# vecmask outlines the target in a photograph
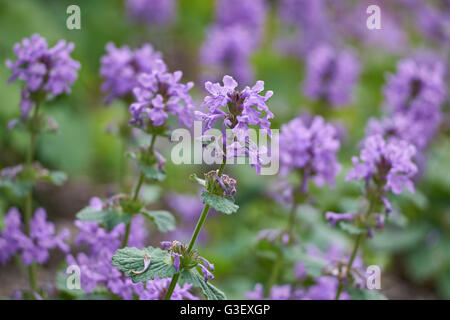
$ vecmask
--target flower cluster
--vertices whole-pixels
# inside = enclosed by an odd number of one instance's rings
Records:
[[[322,100],[334,106],[338,106],[346,104],[351,100],[352,92],[358,77],[360,68],[359,63],[354,54],[350,50],[339,51],[328,45],[319,45],[307,55],[307,74],[304,86],[304,91],[305,95],[314,100]]]
[[[305,179],[312,179],[319,187],[327,183],[333,186],[336,174],[341,170],[336,155],[341,144],[337,138],[337,132],[335,128],[332,124],[326,123],[322,117],[317,116],[311,119],[304,117],[297,117],[281,127],[280,142],[280,169],[282,174],[286,174],[295,170],[301,170]]]
[[[127,0],[126,5],[128,13],[133,21],[137,21],[151,25],[165,25],[169,23],[173,20],[175,14],[175,10],[176,2],[173,0]]]
[[[145,44],[141,47],[133,50],[126,46],[118,48],[112,43],[107,43],[106,48],[107,54],[101,58],[101,63],[100,74],[104,80],[101,89],[108,94],[105,99],[107,104],[118,98],[123,98],[127,100],[132,99],[132,89],[138,86],[137,76],[142,73],[151,73],[156,63],[162,56],[160,52],[154,51],[153,47],[149,44]]]
[[[212,128],[218,119],[223,119],[222,130],[224,136],[227,128],[231,130],[235,137],[222,137],[224,147],[223,151],[225,156],[229,158],[237,157],[244,154],[248,156],[251,160],[252,166],[256,166],[257,173],[259,173],[261,168],[260,156],[264,152],[263,148],[258,148],[255,143],[250,140],[249,135],[250,126],[255,126],[263,131],[262,132],[271,135],[270,125],[270,121],[274,116],[266,104],[269,98],[273,95],[273,91],[267,91],[264,96],[259,94],[264,90],[264,81],[259,81],[251,88],[247,86],[241,91],[236,90],[238,84],[231,76],[224,76],[223,81],[223,87],[218,83],[205,82],[205,87],[211,95],[205,97],[202,107],[208,107],[208,113],[196,111],[196,117],[204,122],[203,133]],[[231,144],[227,143],[229,139],[233,142]]]
[[[151,73],[144,73],[139,75],[137,79],[139,85],[133,89],[133,93],[137,101],[130,105],[131,120],[131,124],[141,127],[147,124],[149,126],[162,126],[168,117],[168,113],[178,117],[180,124],[187,126],[192,126],[194,104],[188,91],[193,87],[192,81],[185,84],[179,82],[182,76],[182,72],[178,71],[171,73],[167,72],[167,67],[162,60],[157,60]]]
[[[53,48],[48,48],[46,39],[37,34],[35,34],[28,38],[23,39],[21,43],[14,44],[14,52],[17,58],[16,61],[7,60],[6,65],[12,72],[9,83],[13,82],[15,79],[19,79],[25,83],[21,93],[21,97],[20,106],[22,115],[22,119],[26,119],[31,109],[42,97],[46,98],[59,95],[63,93],[68,93],[71,91],[70,87],[77,78],[77,71],[80,67],[79,63],[71,58],[70,55],[74,48],[74,44],[61,40]]]
[[[196,250],[188,251],[186,246],[178,241],[174,240],[175,241],[165,241],[161,242],[163,249],[168,251],[171,255],[173,260],[173,265],[176,271],[179,272],[181,268],[185,268],[189,269],[198,266],[203,273],[205,282],[214,279],[214,275],[212,273],[215,269],[213,264],[203,257],[199,256]]]
[[[406,141],[402,140],[393,140],[387,141],[380,135],[371,135],[366,138],[360,154],[360,160],[357,156],[352,158],[354,166],[349,172],[346,180],[359,179],[363,179],[368,185],[372,180],[378,188],[386,191],[390,190],[395,194],[400,194],[404,187],[414,193],[414,184],[412,180],[417,171],[417,166],[411,161],[416,151],[415,147]]]
[[[444,101],[446,96],[446,87],[444,78],[445,68],[444,64],[430,58],[401,60],[398,64],[397,73],[389,76],[387,84],[384,91],[385,95],[385,103],[390,115],[386,118],[379,122],[373,122],[369,130],[372,132],[379,133],[389,137],[404,139],[415,145],[419,150],[423,150],[429,143],[439,126],[442,118],[441,105]]]
[[[64,242],[69,236],[69,231],[66,229],[62,230],[59,234],[55,234],[55,227],[53,223],[47,221],[45,210],[41,208],[37,209],[30,223],[30,235],[28,236],[23,232],[24,227],[21,220],[20,213],[16,208],[11,208],[4,219],[5,224],[5,228],[2,232],[0,238],[0,263],[5,264],[15,253],[21,253],[23,263],[28,266],[35,262],[41,264],[45,263],[49,259],[49,249],[57,248],[67,253],[69,249],[68,245]]]

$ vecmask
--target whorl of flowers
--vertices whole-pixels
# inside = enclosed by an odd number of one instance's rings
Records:
[[[202,120],[204,125],[203,132],[211,129],[218,119],[222,119],[222,131],[224,134],[225,129],[231,129],[234,135],[232,143],[228,143],[228,137],[224,137],[226,146],[225,152],[227,157],[236,157],[244,154],[250,157],[256,165],[257,173],[261,170],[261,165],[259,161],[260,154],[267,150],[260,150],[255,143],[250,140],[249,135],[250,126],[255,126],[271,136],[270,121],[274,116],[266,104],[269,98],[273,95],[273,91],[267,91],[265,95],[259,95],[264,89],[264,81],[259,81],[251,88],[247,86],[241,91],[237,90],[238,83],[231,76],[224,76],[223,81],[223,86],[218,83],[205,82],[205,88],[211,94],[205,97],[202,107],[208,107],[207,114],[196,110],[196,115],[197,119]]]
[[[77,78],[77,72],[80,67],[79,63],[71,58],[70,55],[74,48],[74,44],[61,40],[53,48],[48,48],[46,39],[37,34],[35,34],[28,38],[23,39],[21,43],[15,43],[13,50],[17,58],[15,61],[7,60],[5,65],[13,72],[8,82],[10,83],[17,79],[23,81],[25,85],[22,90],[20,105],[23,119],[26,119],[30,110],[43,95],[46,98],[57,96],[63,93],[68,93],[71,91],[70,87]]]
[[[101,63],[100,74],[104,80],[101,89],[108,94],[105,99],[107,104],[118,98],[132,98],[132,89],[138,85],[137,76],[142,73],[151,73],[157,61],[161,59],[161,53],[154,50],[150,44],[145,44],[140,48],[133,50],[127,46],[117,47],[112,43],[107,43],[106,48],[107,54],[101,58]]]
[[[21,253],[23,263],[28,266],[35,262],[42,264],[48,260],[50,249],[58,248],[67,253],[70,247],[64,242],[69,236],[69,232],[66,228],[56,235],[54,224],[46,220],[46,214],[45,210],[41,208],[37,209],[30,223],[30,234],[28,237],[24,231],[24,227],[21,221],[20,212],[15,208],[11,208],[4,219],[5,228],[0,235],[0,263],[5,264],[15,253]]]
[[[305,95],[314,100],[322,100],[334,106],[338,106],[346,104],[350,102],[352,96],[352,92],[358,78],[360,69],[360,65],[354,54],[350,50],[338,51],[327,45],[320,45],[310,52],[307,57],[307,75],[304,84],[304,91]]]
[[[191,82],[184,84],[179,82],[182,76],[182,71],[176,71],[173,73],[169,73],[165,64],[162,60],[158,60],[155,65],[151,73],[143,73],[138,76],[138,86],[133,89],[133,93],[137,101],[131,104],[129,109],[131,114],[131,124],[141,127],[146,125],[158,127],[163,125],[170,114],[178,116],[180,124],[190,127],[193,121],[193,113],[194,105],[191,97],[188,91],[195,85]]]
[[[311,178],[318,186],[322,186],[327,183],[333,186],[336,175],[340,169],[336,154],[340,147],[340,143],[337,137],[337,132],[335,127],[331,123],[326,123],[322,117],[318,116],[311,119],[304,117],[297,117],[281,127],[280,142],[280,168],[282,174],[286,174],[295,170],[302,170],[307,179]]]
[[[175,14],[175,10],[176,4],[175,0],[127,0],[126,5],[130,17],[133,21],[137,21],[151,25],[165,25],[169,23],[173,20]]]
[[[349,172],[346,180],[358,179],[362,179],[368,184],[372,181],[381,189],[386,191],[390,190],[395,194],[401,194],[404,187],[414,193],[414,184],[412,180],[417,171],[417,166],[411,161],[416,152],[416,148],[411,144],[404,140],[390,140],[386,141],[381,135],[370,135],[364,141],[364,145],[360,154],[360,158],[354,156],[352,159],[354,166]]]
[[[446,93],[446,88],[444,78],[445,65],[438,63],[429,63],[416,59],[406,59],[398,62],[396,74],[390,75],[388,78],[387,84],[384,90],[387,108],[394,112],[413,112],[417,118],[424,117],[429,120],[435,120],[437,116],[439,108],[445,99]]]

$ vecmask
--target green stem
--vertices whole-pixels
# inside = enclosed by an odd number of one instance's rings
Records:
[[[133,200],[135,201],[138,199],[139,193],[144,181],[145,177],[144,173],[142,171],[139,176],[139,179],[133,194]],[[127,246],[129,238],[131,225],[131,221],[126,225],[126,229],[123,241],[122,242],[122,246],[123,248]],[[148,154],[152,155],[154,151],[154,147],[157,135],[153,135],[152,138],[150,146],[148,150]]]
[[[174,290],[180,275],[180,273],[176,273],[173,277],[168,289],[168,290],[166,294],[164,299],[166,300],[170,300],[172,294]]]
[[[210,207],[210,205],[206,204],[203,209],[195,228],[192,236],[188,246],[187,253],[191,252],[194,246],[198,236],[205,221],[207,217]],[[173,277],[169,286],[169,288],[167,293],[165,297],[165,300],[170,300],[170,298],[172,294],[180,275],[180,273],[176,273]],[[226,164],[225,160],[221,165],[218,172],[218,175],[220,178],[223,173]]]
[[[352,253],[348,263],[345,269],[344,269],[347,274],[351,269],[352,267],[357,254],[358,249],[362,238],[362,235],[361,234],[356,237]],[[341,294],[343,289],[343,282],[341,281],[340,280],[339,284],[335,298],[335,300],[339,300]]]
[[[31,171],[33,164],[36,145],[37,135],[37,123],[39,107],[39,103],[36,103],[30,124],[30,142],[27,154],[27,158],[26,165],[27,169]],[[28,193],[25,200],[25,214],[24,216],[26,233],[30,237],[31,230],[32,204],[32,188]],[[27,267],[28,271],[30,286],[33,291],[36,291],[37,287],[36,272],[36,267],[35,263],[34,263]]]

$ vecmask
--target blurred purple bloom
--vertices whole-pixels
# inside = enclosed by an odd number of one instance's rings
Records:
[[[354,179],[364,179],[368,184],[372,178],[379,188],[386,190],[390,190],[396,194],[400,194],[404,187],[414,193],[414,185],[411,179],[413,178],[417,171],[417,166],[412,162],[412,158],[416,152],[416,148],[408,142],[403,140],[392,140],[386,142],[381,135],[370,135],[364,141],[364,145],[360,155],[361,162],[356,156],[352,158],[354,166],[349,172],[347,177],[347,181]]]
[[[216,21],[219,26],[224,27],[240,25],[252,31],[254,38],[252,39],[258,38],[262,32],[264,27],[266,17],[267,5],[266,0],[241,1],[239,0],[218,0],[216,8]]]
[[[9,83],[13,82],[17,78],[25,83],[25,87],[22,89],[20,106],[22,113],[22,118],[26,119],[30,110],[35,103],[31,94],[39,91],[43,91],[50,97],[59,95],[63,93],[70,93],[70,87],[77,78],[77,71],[80,67],[79,63],[71,58],[70,55],[74,48],[74,44],[61,40],[53,48],[48,48],[46,40],[38,34],[34,34],[29,38],[23,39],[21,43],[15,44],[13,51],[17,58],[16,61],[7,60],[6,65],[12,72]]]
[[[175,10],[176,4],[175,0],[127,0],[126,5],[129,15],[132,21],[136,21],[144,23],[151,25],[165,25],[169,23],[173,20],[175,14]]]
[[[66,229],[62,230],[59,234],[55,234],[55,228],[54,224],[46,220],[46,213],[44,209],[38,207],[30,223],[31,227],[29,237],[22,231],[24,227],[21,222],[20,212],[15,208],[12,208],[5,217],[5,228],[1,234],[0,241],[0,263],[5,264],[15,253],[20,253],[24,264],[29,266],[34,262],[41,264],[45,263],[49,259],[49,249],[57,248],[67,253],[70,247],[64,242],[69,236],[69,231]]]
[[[130,123],[140,127],[145,125],[148,120],[150,126],[159,126],[163,125],[169,113],[179,118],[179,123],[185,126],[190,127],[193,121],[193,111],[194,107],[192,99],[188,92],[193,86],[192,81],[185,84],[179,83],[183,73],[179,71],[172,73],[167,72],[167,67],[162,60],[158,60],[155,65],[151,73],[143,73],[138,76],[138,86],[133,89],[133,93],[137,101],[131,104],[129,110],[131,114],[131,119]]]
[[[209,28],[206,39],[201,49],[200,56],[201,62],[207,68],[204,77],[213,81],[218,80],[216,75],[226,74],[230,74],[240,82],[247,84],[253,79],[253,71],[250,65],[250,57],[254,50],[254,36],[251,31],[240,25],[233,25],[235,26],[219,27],[216,26]]]
[[[140,48],[132,50],[127,46],[118,48],[112,43],[107,43],[106,48],[107,54],[101,58],[101,63],[100,74],[104,80],[101,90],[107,93],[105,100],[107,104],[118,98],[132,98],[132,89],[138,85],[137,76],[142,73],[151,73],[156,63],[162,56],[160,52],[156,52],[150,44],[145,44]]]
[[[319,45],[307,55],[307,75],[304,84],[304,91],[305,95],[314,100],[323,100],[334,106],[344,105],[351,102],[352,92],[358,78],[360,70],[359,62],[353,52],[349,50],[339,51],[327,45]]]
[[[325,217],[331,226],[335,226],[339,221],[352,221],[354,218],[354,213],[342,213],[326,212]]]
[[[171,281],[171,278],[160,279],[157,277],[154,278],[156,279],[147,281],[144,290],[144,285],[142,282],[133,284],[134,293],[138,296],[139,300],[163,300]],[[181,287],[178,283],[176,286],[171,297],[171,300],[198,300],[199,298],[192,295],[189,290],[191,291],[192,285],[187,283]]]
[[[280,169],[282,174],[285,175],[292,171],[299,169],[304,169],[304,179],[312,178],[316,185],[320,187],[327,183],[334,187],[335,177],[340,170],[340,166],[337,159],[337,155],[340,145],[337,135],[336,129],[331,123],[326,123],[322,117],[318,116],[311,119],[304,117],[297,117],[281,127],[280,142]]]

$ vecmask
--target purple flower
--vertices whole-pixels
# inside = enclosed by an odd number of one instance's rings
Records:
[[[156,52],[150,44],[145,44],[140,48],[132,50],[127,46],[118,48],[112,43],[107,43],[106,48],[107,54],[101,58],[101,63],[100,74],[103,78],[102,91],[107,92],[105,100],[108,104],[117,98],[123,98],[127,99],[132,98],[132,89],[138,85],[137,76],[142,73],[151,73],[156,63],[162,56],[160,52]]]
[[[199,266],[204,276],[204,281],[207,282],[210,278],[210,280],[214,279],[214,275],[207,269],[209,268],[205,266],[202,264],[197,265]]]
[[[337,133],[336,129],[332,124],[326,123],[322,117],[318,116],[311,119],[304,117],[297,117],[281,127],[280,142],[280,167],[281,173],[285,175],[294,170],[302,169],[304,173],[304,179],[311,178],[319,187],[327,183],[334,187],[335,177],[340,170],[340,166],[338,162],[336,154],[340,147],[340,143],[337,137]]]
[[[216,26],[209,28],[206,39],[201,49],[200,55],[200,59],[202,63],[206,68],[204,77],[213,81],[218,80],[216,75],[225,74],[230,74],[242,83],[249,83],[253,78],[253,71],[251,67],[249,59],[255,48],[254,41],[254,34],[248,29],[240,25],[231,25],[233,26],[221,27]]]
[[[126,5],[128,13],[133,21],[137,21],[151,25],[164,25],[169,23],[173,20],[175,13],[176,2],[173,0],[127,0]]]
[[[251,41],[255,41],[259,42],[259,39],[263,31],[266,18],[267,5],[266,0],[240,1],[239,0],[219,0],[216,7],[216,21],[219,26],[223,28],[231,26],[239,25],[252,32],[253,36]]]
[[[267,150],[263,148],[258,148],[254,142],[249,139],[250,126],[256,126],[265,133],[271,134],[270,125],[270,120],[274,116],[266,104],[267,100],[273,95],[273,91],[267,91],[264,96],[260,95],[264,88],[264,81],[259,81],[251,88],[247,86],[244,90],[240,91],[236,90],[238,84],[231,76],[224,76],[223,81],[223,87],[218,83],[205,82],[205,87],[211,95],[205,97],[202,107],[208,107],[208,113],[204,113],[199,111],[195,113],[198,119],[203,121],[204,125],[203,132],[210,130],[217,120],[223,119],[222,132],[230,128],[235,137],[222,137],[223,144],[227,148],[223,150],[228,158],[233,158],[245,154],[251,159],[252,166],[256,166],[257,173],[259,173],[261,168],[260,155]]]
[[[344,105],[350,102],[353,89],[359,76],[360,68],[359,62],[353,52],[349,50],[339,51],[327,45],[319,45],[307,55],[307,74],[304,86],[304,91],[305,95],[312,99],[319,100],[323,100],[334,106]]]
[[[326,212],[325,217],[331,226],[335,226],[339,221],[352,221],[354,218],[354,213],[348,212],[350,213],[342,213]]]
[[[140,300],[163,300],[171,281],[171,278],[160,279],[157,277],[154,278],[156,279],[147,281],[144,290],[144,285],[142,282],[133,285],[134,292]],[[176,286],[171,297],[171,300],[198,300],[199,298],[195,296],[190,293],[192,285],[187,283],[181,287],[178,283]]]
[[[411,179],[413,178],[417,171],[417,166],[412,162],[412,158],[416,152],[416,148],[408,142],[403,140],[397,140],[385,141],[381,135],[373,135],[367,137],[364,142],[364,146],[360,155],[360,160],[356,157],[352,158],[354,166],[349,172],[347,177],[347,181],[354,179],[363,179],[368,183],[372,180],[380,189],[389,190],[396,194],[400,194],[404,187],[414,193],[414,185]]]
[[[77,71],[80,67],[79,63],[71,58],[70,55],[74,48],[74,44],[61,40],[53,48],[48,48],[46,40],[37,33],[28,38],[23,39],[21,43],[16,43],[13,50],[18,60],[15,61],[7,60],[6,65],[12,72],[9,83],[13,82],[17,78],[26,83],[21,94],[22,98],[20,104],[23,119],[26,119],[31,108],[36,102],[32,95],[39,91],[45,92],[48,97],[57,96],[63,93],[70,93],[70,87],[77,78]]]
[[[16,208],[12,208],[5,217],[5,228],[1,234],[0,241],[0,263],[5,264],[15,253],[20,253],[24,264],[29,266],[34,262],[41,264],[45,263],[49,257],[49,250],[57,247],[65,253],[69,252],[69,246],[64,242],[69,236],[69,231],[66,229],[62,230],[59,234],[55,234],[55,228],[54,224],[46,220],[46,213],[44,209],[40,208],[36,210],[35,214],[30,223],[30,235],[28,236],[22,231],[24,227],[21,222],[20,213]]]
[[[175,268],[176,272],[178,272],[180,267],[180,257],[182,257],[182,255],[174,252],[172,254],[173,260],[174,258],[173,265]]]
[[[20,213],[17,208],[11,208],[5,216],[4,219],[5,228],[3,230],[0,235],[0,263],[4,264],[9,261],[11,257],[19,251],[24,243],[29,243],[30,241],[25,234],[21,231],[21,220]]]
[[[280,20],[289,27],[294,27],[295,31],[294,37],[281,39],[281,44],[294,54],[299,54],[302,56],[321,43],[332,43],[336,37],[333,28],[332,22],[329,18],[326,9],[326,4],[324,0],[317,0],[313,1],[305,0],[281,0],[279,6],[279,12]]]
[[[133,93],[137,101],[131,104],[129,109],[131,114],[131,124],[141,127],[147,124],[153,126],[159,126],[163,125],[169,113],[175,116],[178,116],[180,124],[190,127],[193,121],[193,111],[194,107],[192,99],[188,92],[193,86],[192,81],[185,84],[179,83],[183,73],[179,71],[172,73],[167,72],[167,68],[165,64],[162,60],[158,60],[155,65],[151,73],[142,73],[137,77],[138,86],[133,89]]]
[[[116,267],[112,266],[111,261],[112,257],[117,249],[121,247],[123,237],[125,233],[125,226],[123,223],[118,225],[110,231],[101,228],[98,223],[94,222],[76,221],[75,225],[80,229],[74,243],[78,246],[87,245],[88,251],[79,253],[75,256],[70,254],[65,258],[68,265],[77,265],[80,269],[82,275],[81,280],[81,284],[82,290],[86,293],[90,293],[95,289],[100,287],[107,288],[113,293],[118,295],[121,299],[133,299],[134,290],[134,285],[130,278],[124,276]],[[131,224],[130,231],[129,245],[134,247],[141,248],[145,247],[145,240],[148,235],[144,224],[145,220],[142,216],[138,215],[133,217]],[[90,206],[99,208],[99,199],[93,198],[90,202]]]

